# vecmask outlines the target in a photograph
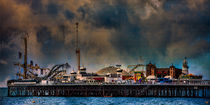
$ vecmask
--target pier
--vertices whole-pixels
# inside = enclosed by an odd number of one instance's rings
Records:
[[[79,97],[209,97],[210,81],[208,80],[202,80],[203,75],[198,75],[190,74],[188,71],[189,68],[186,56],[183,61],[182,69],[177,68],[172,64],[171,66],[162,68],[163,67],[158,67],[150,62],[147,64],[140,64],[128,65],[126,69],[121,68],[121,64],[117,64],[116,66],[109,66],[101,69],[95,73],[90,73],[86,72],[86,68],[83,66],[81,66],[79,39],[78,28],[79,23],[76,22],[76,38],[75,49],[77,58],[77,71],[72,70],[71,73],[67,74],[67,70],[72,66],[67,63],[61,64],[57,64],[50,68],[41,67],[37,64],[36,64],[31,60],[29,65],[28,63],[27,48],[28,33],[23,32],[25,33],[24,42],[24,62],[25,63],[21,64],[21,57],[22,53],[19,51],[19,59],[18,63],[13,64],[17,66],[19,71],[17,73],[18,79],[7,80],[8,92],[8,97],[13,97],[42,96],[46,96]]]
[[[44,96],[65,97],[205,97],[209,97],[208,92],[210,88],[210,85],[183,84],[177,85],[179,84],[133,84],[131,85],[123,84],[75,84],[64,84],[60,85],[18,85],[8,86],[8,96],[11,97],[20,97],[35,96],[46,97]]]

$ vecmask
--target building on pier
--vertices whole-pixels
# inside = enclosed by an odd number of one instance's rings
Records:
[[[177,79],[181,74],[182,72],[182,70],[177,68],[172,64],[169,68],[157,68],[156,65],[155,65],[150,62],[150,63],[146,65],[146,74],[147,78],[149,76],[156,76],[157,78],[161,78],[168,77],[172,79],[173,78]]]
[[[108,73],[107,74],[104,78],[105,82],[108,83],[121,83],[123,78],[122,77],[122,72],[123,70],[118,68],[117,71],[118,72],[114,74]]]

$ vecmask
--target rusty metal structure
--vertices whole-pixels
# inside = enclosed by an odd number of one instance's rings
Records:
[[[24,76],[23,77],[24,79],[27,79],[27,36],[24,38],[25,50],[24,50]],[[27,34],[28,35],[28,34]]]

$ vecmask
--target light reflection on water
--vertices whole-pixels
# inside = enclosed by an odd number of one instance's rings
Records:
[[[153,97],[143,98],[125,97],[0,97],[0,105],[117,105],[121,104],[122,105],[208,105],[204,102],[209,101],[210,101],[210,99],[206,98],[157,98]],[[35,103],[32,102],[35,101]]]

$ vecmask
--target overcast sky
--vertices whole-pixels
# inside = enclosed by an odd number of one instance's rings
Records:
[[[150,61],[160,67],[169,67],[172,63],[178,68],[182,68],[182,62],[185,56],[188,58],[190,73],[203,75],[204,79],[210,79],[210,0],[0,0],[0,83],[2,83],[8,79],[12,79],[17,71],[17,67],[13,66],[13,63],[18,61],[18,51],[23,52],[24,44],[21,37],[25,36],[20,32],[29,32],[29,37],[28,42],[29,60],[31,60],[43,67],[50,67],[55,64],[60,64],[68,62],[73,67],[70,69],[76,69],[75,62],[75,22],[79,22],[79,33],[81,53],[81,64],[87,67],[87,72],[94,72],[106,66],[120,64],[122,64],[126,69],[127,65],[142,63],[146,64]]]

